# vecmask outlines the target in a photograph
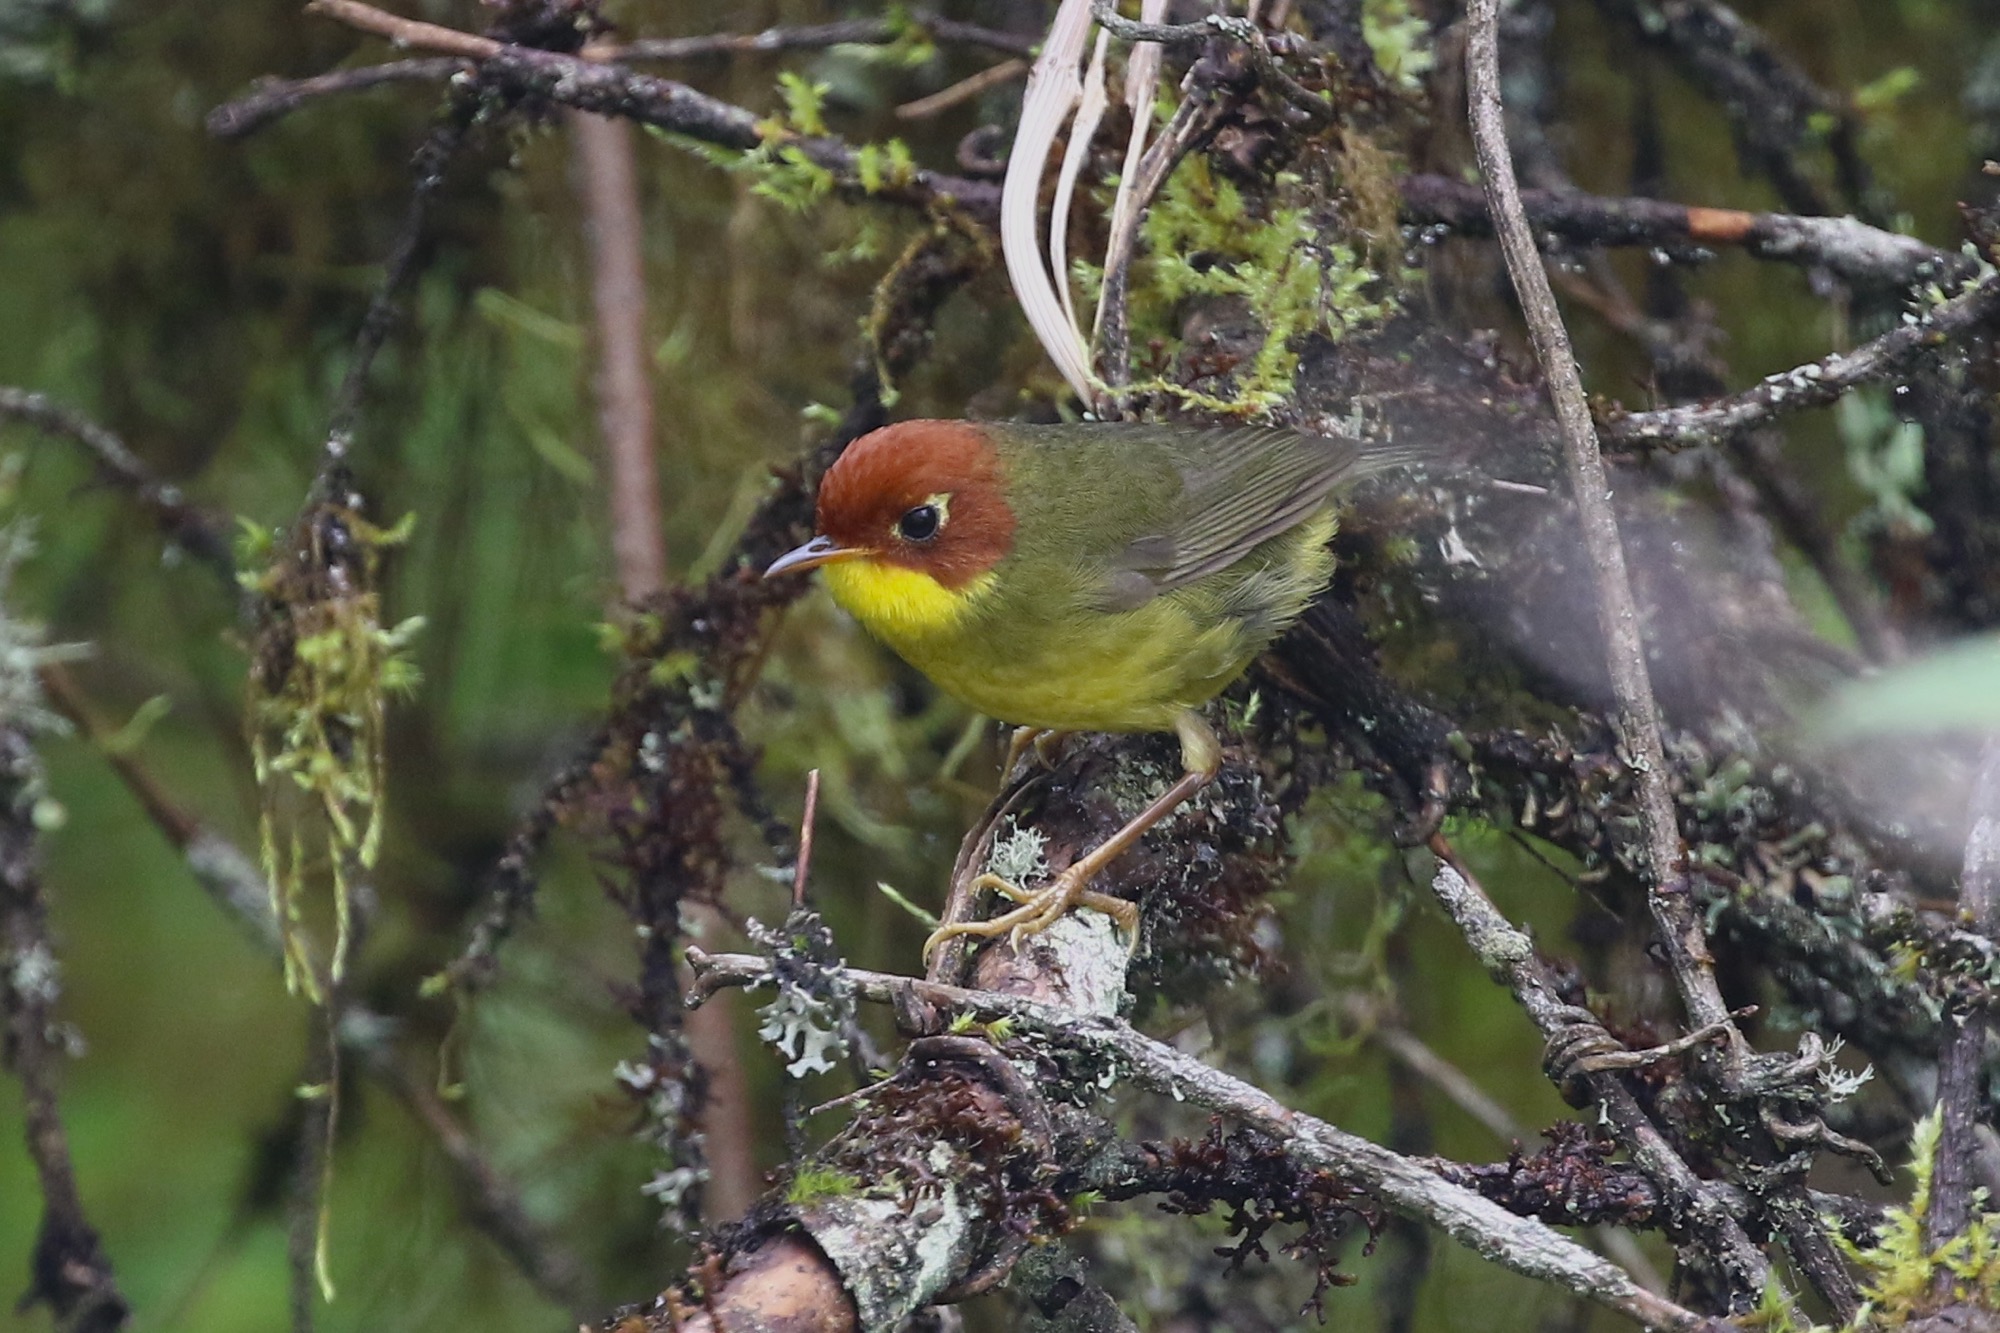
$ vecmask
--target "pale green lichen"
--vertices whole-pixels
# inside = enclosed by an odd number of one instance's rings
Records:
[[[1045,854],[1047,836],[1037,829],[1018,825],[1009,817],[1005,830],[994,837],[987,863],[988,872],[1012,884],[1025,885],[1048,877],[1049,869]]]

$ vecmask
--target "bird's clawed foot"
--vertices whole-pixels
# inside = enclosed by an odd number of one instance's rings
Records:
[[[973,889],[990,889],[1022,905],[993,919],[941,925],[925,943],[923,955],[927,961],[938,947],[950,939],[963,936],[996,938],[1005,934],[1016,951],[1025,938],[1043,932],[1075,907],[1083,906],[1107,914],[1124,932],[1136,932],[1140,920],[1137,905],[1127,900],[1088,890],[1089,873],[1077,874],[1073,866],[1041,890],[1025,890],[995,874],[983,874],[973,882]]]
[[[1023,755],[1032,749],[1037,759],[1045,769],[1054,769],[1059,755],[1057,748],[1072,733],[1025,726],[1015,728],[1010,737],[1008,748],[1000,771],[1003,784],[1012,776]]]

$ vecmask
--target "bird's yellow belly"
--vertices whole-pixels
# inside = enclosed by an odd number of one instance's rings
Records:
[[[1183,711],[1206,702],[1240,675],[1280,625],[1291,618],[1325,576],[1324,555],[1300,563],[1300,576],[1274,587],[1255,601],[1265,632],[1253,633],[1245,610],[1224,611],[1211,596],[1165,595],[1128,612],[1065,611],[1062,596],[1008,595],[991,573],[958,590],[947,590],[920,572],[860,559],[828,565],[824,575],[837,601],[936,685],[973,709],[1005,722],[1054,730],[1132,732],[1172,730]],[[1306,549],[1324,551],[1314,532]]]
[[[1180,713],[1213,697],[1245,669],[1255,652],[1233,625],[1198,626],[1179,607],[1158,603],[1081,630],[1042,634],[1022,642],[973,634],[944,636],[957,642],[909,642],[892,645],[944,690],[976,710],[1009,723],[1056,730],[1122,732],[1171,730]]]

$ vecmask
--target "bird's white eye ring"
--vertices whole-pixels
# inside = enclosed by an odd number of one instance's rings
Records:
[[[944,527],[949,515],[949,495],[933,495],[921,504],[912,507],[901,516],[894,527],[894,535],[901,540],[917,544],[924,544],[934,540]]]

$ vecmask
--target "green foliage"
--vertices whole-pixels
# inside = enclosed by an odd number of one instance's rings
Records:
[[[1847,684],[1818,709],[1816,731],[1833,740],[1887,732],[1922,732],[2000,727],[2000,634],[1971,637],[1935,654]]]
[[[786,1201],[795,1207],[804,1207],[826,1199],[851,1196],[859,1191],[862,1183],[858,1177],[830,1166],[814,1162],[808,1162],[801,1165],[787,1186]]]
[[[385,711],[389,696],[413,694],[421,676],[407,650],[423,622],[415,616],[392,627],[382,623],[373,573],[382,551],[406,542],[415,523],[413,514],[391,529],[379,529],[354,514],[309,510],[300,523],[302,556],[287,553],[260,573],[240,576],[246,588],[264,600],[265,612],[247,708],[247,730],[260,801],[259,831],[263,865],[284,941],[287,986],[317,1002],[343,978],[350,941],[354,873],[374,866],[382,839]],[[323,978],[303,934],[303,902],[311,866],[327,865],[336,915],[336,939]],[[328,578],[318,535],[334,522],[362,552],[360,573]]]
[[[1363,0],[1363,36],[1382,72],[1405,90],[1413,91],[1421,87],[1422,77],[1435,65],[1435,54],[1430,43],[1430,25],[1424,18],[1412,11],[1409,0]]]
[[[1856,109],[1864,114],[1889,109],[1922,87],[1923,79],[1921,73],[1912,66],[1897,66],[1854,91],[1851,100]]]
[[[885,188],[908,184],[915,177],[916,165],[910,149],[901,138],[892,138],[883,144],[868,143],[860,146],[856,153],[856,171],[864,190],[871,195]]]
[[[1873,499],[1873,505],[1856,520],[1854,530],[1858,533],[1886,528],[1920,537],[1930,534],[1932,522],[1914,500],[1924,488],[1924,431],[1918,423],[1898,420],[1881,391],[1863,390],[1848,394],[1836,404],[1836,419],[1846,450],[1848,470],[1854,481]]]
[[[1169,305],[1191,297],[1240,298],[1265,335],[1247,370],[1239,373],[1234,398],[1223,400],[1159,379],[1138,387],[1166,392],[1212,410],[1247,416],[1264,413],[1290,396],[1299,359],[1295,342],[1313,332],[1335,339],[1387,316],[1394,306],[1376,295],[1378,276],[1349,246],[1327,242],[1315,227],[1311,210],[1303,205],[1277,204],[1265,218],[1254,215],[1236,185],[1215,175],[1204,159],[1196,155],[1185,162],[1168,182],[1145,219],[1144,234],[1151,257],[1145,265],[1145,294]],[[1280,193],[1300,183],[1293,177],[1280,179]]]
[[[1907,1204],[1888,1208],[1873,1246],[1858,1247],[1841,1240],[1842,1251],[1869,1277],[1862,1285],[1865,1304],[1852,1327],[1895,1329],[1935,1308],[1941,1301],[1935,1282],[1941,1272],[1951,1274],[1950,1302],[1971,1302],[1989,1310],[2000,1295],[2000,1214],[1979,1212],[1960,1235],[1938,1246],[1931,1246],[1926,1229],[1937,1154],[1942,1132],[1941,1108],[1916,1123],[1912,1140],[1913,1191]]]
[[[824,98],[831,88],[827,84],[813,82],[791,71],[783,71],[778,77],[780,91],[786,106],[786,128],[795,133],[811,136],[823,136],[828,132],[823,117]]]

